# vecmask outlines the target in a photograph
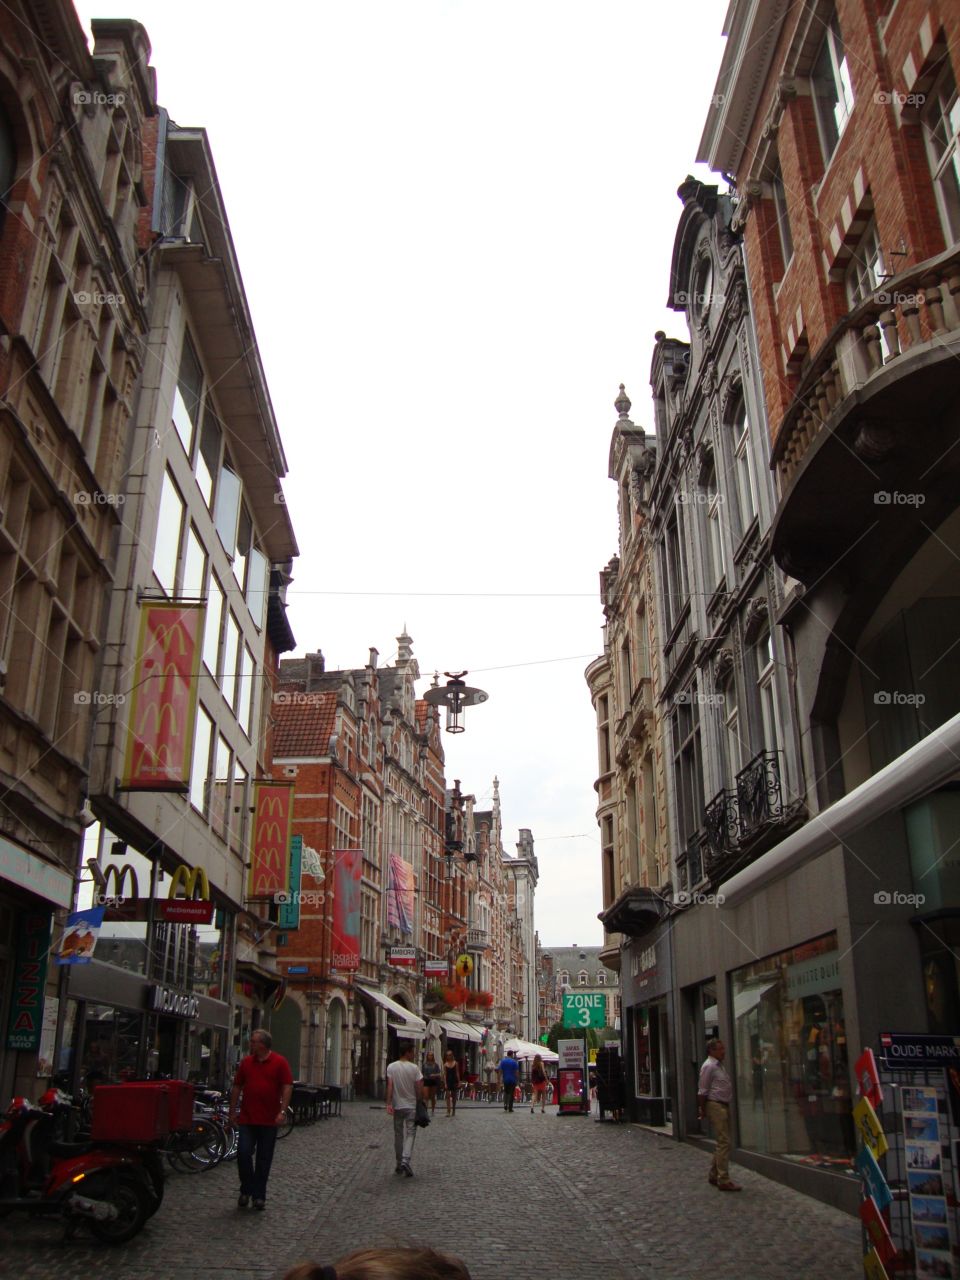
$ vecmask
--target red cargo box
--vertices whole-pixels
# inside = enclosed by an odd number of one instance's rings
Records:
[[[169,1082],[145,1082],[130,1084],[97,1086],[93,1094],[92,1139],[100,1141],[149,1142],[165,1138],[170,1132],[170,1096]]]
[[[177,1130],[188,1129],[192,1126],[194,1105],[194,1084],[179,1080],[166,1081],[170,1096],[169,1117],[170,1130]]]

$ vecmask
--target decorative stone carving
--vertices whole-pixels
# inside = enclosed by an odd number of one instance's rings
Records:
[[[744,638],[749,643],[753,643],[766,628],[769,622],[769,612],[766,599],[762,597],[754,597],[748,601],[744,615]]]
[[[714,660],[714,681],[717,687],[724,685],[733,670],[735,663],[735,657],[733,649],[728,646],[724,646],[718,651]]]

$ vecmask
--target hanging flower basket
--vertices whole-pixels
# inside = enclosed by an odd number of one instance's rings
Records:
[[[462,1006],[466,1001],[468,994],[467,990],[460,986],[443,986],[441,989],[442,999],[451,1006]]]
[[[485,991],[469,991],[466,1002],[469,1007],[480,1008],[490,1008],[493,1004],[493,996],[491,992]]]

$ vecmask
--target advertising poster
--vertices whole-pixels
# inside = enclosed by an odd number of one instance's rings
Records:
[[[572,1040],[558,1040],[557,1049],[559,1058],[557,1080],[559,1114],[583,1114],[587,1109],[585,1083],[584,1041]]]
[[[863,1179],[864,1187],[864,1194],[873,1198],[878,1208],[882,1212],[892,1203],[893,1197],[880,1168],[868,1147],[862,1146],[853,1163]]]
[[[106,910],[105,905],[71,913],[67,918],[61,940],[55,952],[55,962],[59,965],[90,963],[93,955]]]
[[[879,1160],[888,1150],[889,1146],[878,1118],[869,1100],[862,1096],[857,1105],[853,1108],[852,1115],[858,1131],[864,1144],[868,1147],[875,1159]]]
[[[403,934],[413,934],[414,886],[414,876],[413,867],[397,854],[390,854],[389,871],[390,878],[387,902],[387,915],[388,925],[398,928]]]
[[[334,968],[342,972],[354,972],[360,969],[361,892],[362,850],[334,850],[334,882],[333,927],[331,962]]]
[[[906,1156],[911,1222],[916,1258],[916,1276],[923,1279],[952,1275],[952,1254],[946,1202],[940,1168],[941,1154],[940,1122],[936,1089],[928,1087],[906,1087],[901,1092],[902,1122]]]
[[[294,789],[292,784],[257,781],[254,788],[254,818],[252,831],[248,894],[252,899],[273,898],[278,894],[288,894],[289,888],[291,827]]]
[[[880,1108],[882,1104],[882,1093],[876,1061],[872,1049],[866,1048],[857,1060],[854,1067],[860,1095],[867,1098],[875,1109]]]
[[[132,682],[132,696],[122,788],[132,790],[186,791],[189,786],[200,656],[205,607],[196,603],[149,602],[142,605],[140,638]]]

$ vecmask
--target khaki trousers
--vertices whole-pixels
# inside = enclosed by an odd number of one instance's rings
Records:
[[[730,1139],[729,1130],[729,1106],[709,1100],[706,1104],[706,1112],[716,1139],[716,1145],[709,1175],[719,1183],[730,1182],[729,1167]]]

